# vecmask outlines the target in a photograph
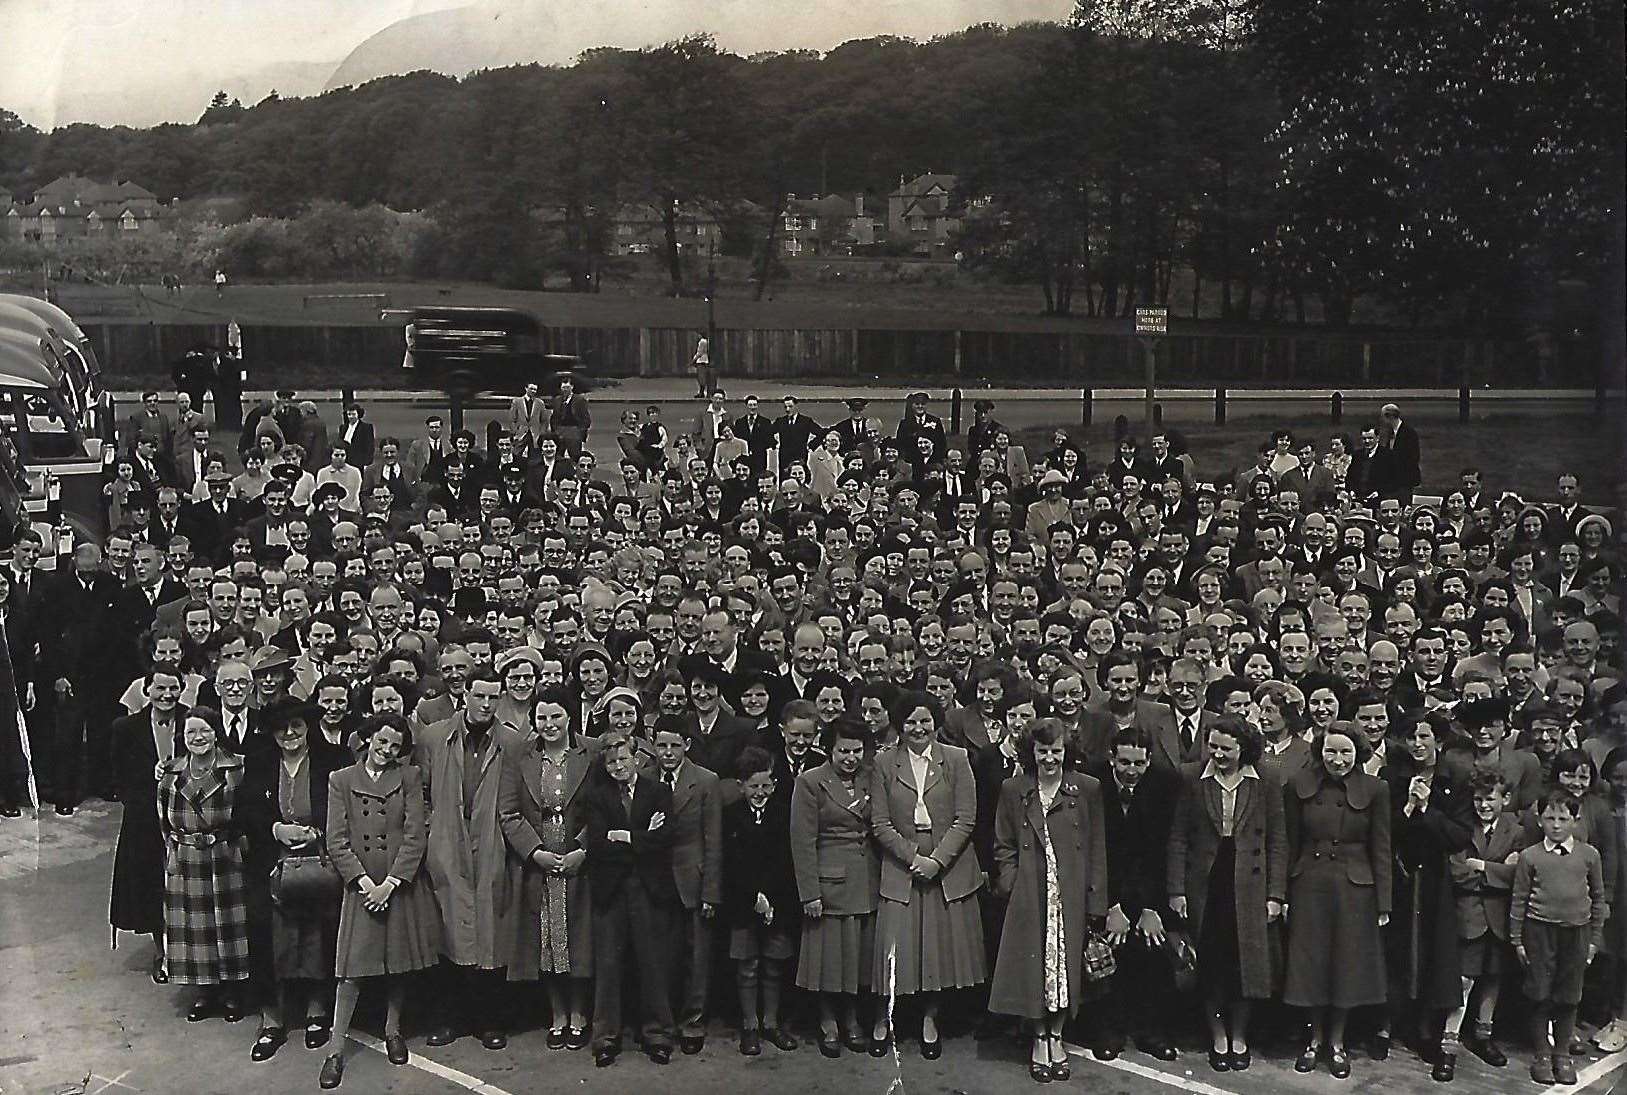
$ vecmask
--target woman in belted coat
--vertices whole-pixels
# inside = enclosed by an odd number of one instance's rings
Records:
[[[1106,918],[1109,909],[1105,827],[1100,785],[1095,777],[1071,770],[1068,727],[1058,719],[1037,720],[1020,749],[1023,771],[1004,781],[996,816],[996,888],[1009,898],[990,994],[988,1009],[1032,1020],[1035,1033],[1029,1072],[1036,1081],[1067,1080],[1071,1072],[1063,1042],[1063,1023],[1077,1012],[1087,991],[1082,959],[1092,922]]]
[[[969,846],[977,812],[974,779],[965,750],[939,743],[944,724],[943,708],[927,693],[906,690],[890,708],[891,723],[900,733],[902,745],[878,756],[871,772],[872,832],[881,849],[882,860],[872,980],[880,993],[924,995],[921,1053],[928,1060],[941,1057],[941,1039],[937,1023],[940,990],[975,986],[986,979],[986,961],[977,896],[983,877]],[[892,1036],[884,1011],[874,1022],[872,1054],[883,1055]]]
[[[1390,787],[1391,827],[1394,862],[1392,919],[1384,931],[1389,979],[1388,1008],[1374,1037],[1373,1055],[1380,1059],[1388,1055],[1393,1024],[1410,1011],[1419,1044],[1435,1043],[1441,1037],[1445,1015],[1462,1004],[1461,956],[1457,938],[1456,905],[1449,858],[1472,843],[1473,796],[1454,769],[1438,762],[1456,733],[1444,716],[1421,713],[1407,716],[1394,728],[1384,773]]]
[[[326,1044],[331,1034],[327,1003],[330,999],[341,897],[335,891],[328,901],[303,902],[277,901],[272,892],[272,876],[284,856],[314,856],[324,851],[330,775],[354,763],[349,748],[329,743],[314,729],[319,721],[314,706],[285,699],[262,711],[262,722],[278,748],[257,753],[246,760],[243,791],[245,824],[249,838],[248,883],[250,895],[251,955],[260,998],[262,1028],[251,1053],[253,1061],[269,1060],[286,1040],[286,1022],[297,988],[304,999],[305,1045],[313,1049]]]
[[[436,966],[439,958],[440,936],[437,905],[420,870],[426,848],[427,818],[422,773],[404,760],[413,754],[412,726],[403,716],[386,714],[371,717],[362,725],[363,761],[334,773],[329,780],[326,839],[330,855],[344,882],[334,969],[339,979],[334,1014],[335,1052],[323,1063],[321,1087],[336,1087],[342,1079],[347,1038],[363,978],[382,977],[387,981],[387,1008],[384,1030],[387,1055],[393,1064],[405,1063],[409,1055],[399,1027],[407,982],[402,975]]]
[[[1311,764],[1295,770],[1285,796],[1285,819],[1291,865],[1289,869],[1289,937],[1283,1002],[1311,1010],[1309,1042],[1296,1063],[1296,1070],[1309,1073],[1324,1054],[1335,1078],[1350,1074],[1344,1026],[1350,1008],[1384,1003],[1387,989],[1380,929],[1388,921],[1391,904],[1389,785],[1360,769],[1367,751],[1365,740],[1348,724],[1336,723],[1314,743]]]
[[[242,991],[249,976],[248,900],[244,872],[246,841],[239,812],[240,791],[244,776],[243,758],[225,748],[216,712],[200,707],[187,715],[181,732],[184,751],[165,763],[158,785],[158,805],[165,848],[165,918],[167,967],[170,983],[201,988],[187,1016],[189,1023],[204,1020],[215,1010],[217,992],[226,1021],[235,1023],[243,1017]]]
[[[1263,745],[1260,732],[1237,717],[1223,715],[1208,728],[1207,760],[1184,766],[1182,791],[1172,824],[1167,869],[1171,911],[1185,919],[1197,942],[1198,978],[1212,1040],[1208,1063],[1214,1071],[1246,1070],[1251,1064],[1248,1030],[1252,1002],[1271,997],[1278,975],[1277,938],[1287,893],[1287,855],[1281,790],[1272,771],[1257,768]]]
[[[548,1048],[586,1048],[588,1011],[593,972],[589,880],[584,870],[582,805],[594,756],[570,732],[569,697],[559,685],[541,691],[534,709],[534,729],[503,742],[498,808],[501,829],[508,845],[523,864],[514,920],[518,932],[506,972],[510,981],[545,981],[553,1017],[547,1037]]]
[[[859,1019],[859,997],[871,990],[875,945],[875,912],[880,881],[880,861],[871,836],[872,797],[866,764],[872,741],[867,725],[858,716],[845,716],[834,721],[824,746],[830,760],[797,776],[791,795],[791,851],[799,899],[802,904],[801,946],[796,977],[797,986],[818,994],[820,1010],[820,1050],[827,1058],[839,1055],[841,1043],[856,1053],[868,1048]],[[838,1028],[838,1004],[843,1014]]]

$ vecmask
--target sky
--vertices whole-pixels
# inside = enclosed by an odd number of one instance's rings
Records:
[[[148,126],[167,121],[194,122],[218,88],[252,104],[273,88],[284,94],[318,94],[325,86],[411,67],[432,67],[455,76],[484,65],[533,60],[560,64],[592,44],[637,47],[698,30],[715,31],[725,49],[827,49],[847,39],[886,33],[922,39],[986,21],[1009,23],[1066,16],[1072,0],[0,0],[0,33],[6,60],[0,67],[0,106],[43,130],[76,122]]]

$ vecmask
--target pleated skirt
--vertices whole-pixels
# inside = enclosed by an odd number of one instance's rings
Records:
[[[875,915],[870,913],[842,916],[825,915],[817,919],[803,918],[800,955],[796,977],[797,986],[809,991],[853,994],[868,990],[872,983],[875,947]]]
[[[876,916],[876,945],[871,970],[872,985],[879,994],[890,990],[900,995],[976,986],[987,979],[987,961],[976,894],[953,902],[946,900],[940,883],[914,884],[908,903],[881,898]]]

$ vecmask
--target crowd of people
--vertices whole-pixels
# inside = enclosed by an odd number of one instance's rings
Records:
[[[38,535],[19,529],[0,573],[0,631],[28,734],[0,749],[0,813],[18,817],[33,787],[66,816],[90,793],[123,805],[112,876],[111,924],[152,938],[151,979],[193,991],[188,1021],[259,1013],[251,1058],[269,1060],[301,1026],[307,1048],[330,1047],[319,1082],[339,1085],[362,988],[383,994],[388,1059],[407,1061],[406,1020],[422,1022],[431,1047],[472,1035],[490,1050],[545,1004],[548,1046],[615,1063],[628,1026],[656,1064],[702,1050],[716,1016],[737,1014],[739,1053],[793,1052],[810,1033],[822,1056],[893,1053],[895,1002],[931,1060],[948,1032],[1025,1037],[1034,1082],[1068,1079],[1065,1034],[1106,1060],[1133,1049],[1168,1062],[1195,1036],[1214,1071],[1248,1071],[1255,1027],[1290,1044],[1297,1071],[1350,1075],[1352,1039],[1380,1060],[1399,1042],[1451,1081],[1461,1047],[1501,1068],[1509,1029],[1530,1047],[1533,1080],[1575,1084],[1579,1005],[1600,1050],[1627,1048],[1627,698],[1622,683],[1622,564],[1609,518],[1581,506],[1578,476],[1562,474],[1548,504],[1490,490],[1478,468],[1425,479],[1417,434],[1392,404],[1360,439],[1273,433],[1249,469],[1211,467],[1174,432],[1116,439],[1106,460],[1093,460],[1067,430],[1031,454],[981,400],[964,440],[952,437],[918,392],[890,433],[854,399],[848,420],[821,427],[786,397],[776,418],[713,391],[686,428],[665,425],[660,405],[623,417],[616,472],[603,475],[586,443],[592,415],[567,382],[552,400],[527,387],[488,446],[431,415],[420,438],[379,437],[356,405],[331,429],[290,391],[257,408],[225,449],[184,396],[171,414],[153,392],[131,420],[107,495],[112,532],[43,574]]]

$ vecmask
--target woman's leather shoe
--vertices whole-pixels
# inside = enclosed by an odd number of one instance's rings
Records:
[[[1247,1071],[1251,1065],[1251,1050],[1247,1049],[1240,1051],[1231,1051],[1230,1056],[1230,1069],[1235,1072]]]
[[[212,1000],[204,998],[198,998],[191,1006],[186,1015],[186,1022],[195,1023],[205,1021],[215,1013],[215,1006]]]
[[[278,1027],[264,1027],[260,1032],[251,1050],[251,1061],[262,1062],[271,1059],[287,1041],[287,1035],[285,1029]]]
[[[306,1048],[313,1050],[318,1049],[327,1044],[331,1037],[331,1025],[326,1019],[318,1018],[308,1019],[304,1037]]]
[[[1343,1079],[1349,1077],[1351,1068],[1348,1052],[1342,1048],[1330,1049],[1329,1056],[1330,1074],[1337,1079]]]
[[[890,1034],[883,1038],[871,1038],[868,1051],[870,1056],[874,1058],[881,1058],[886,1057],[891,1048],[892,1038]]]
[[[836,1036],[828,1035],[822,1031],[818,1038],[818,1048],[823,1056],[830,1059],[836,1059],[840,1057],[842,1052],[842,1043]]]
[[[1208,1052],[1208,1062],[1211,1069],[1216,1072],[1229,1072],[1231,1067],[1229,1051],[1215,1050],[1211,1048]]]
[[[920,1047],[921,1058],[928,1060],[938,1060],[942,1054],[942,1041],[940,1037],[928,1043],[924,1038],[921,1042]]]
[[[1320,1047],[1314,1044],[1306,1046],[1296,1060],[1294,1066],[1295,1072],[1304,1074],[1314,1072],[1320,1055]]]
[[[550,1028],[546,1036],[546,1046],[551,1050],[557,1050],[562,1049],[566,1046],[567,1032],[565,1028],[555,1029]]]
[[[589,1044],[589,1038],[587,1028],[583,1027],[567,1027],[566,1048],[573,1051],[587,1048]]]

